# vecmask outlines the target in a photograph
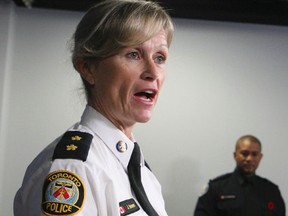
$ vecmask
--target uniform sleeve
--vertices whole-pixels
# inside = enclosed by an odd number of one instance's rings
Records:
[[[57,145],[55,151],[48,150],[38,156],[27,169],[22,185],[15,197],[14,202],[14,216],[26,216],[30,215],[45,216],[57,215],[92,216],[115,216],[120,215],[119,204],[115,197],[115,186],[109,180],[102,167],[96,165],[90,161],[86,160],[89,149],[90,140],[85,139],[89,136],[80,132],[66,132]]]
[[[194,215],[195,216],[218,216],[216,205],[216,195],[215,190],[211,184],[212,183],[209,183],[209,187],[206,193],[199,197],[195,208]]]
[[[91,173],[91,168],[87,160],[86,162],[93,137],[91,134],[79,131],[66,131],[56,146],[53,154],[51,167],[42,184],[41,211],[46,215],[80,215],[78,216],[86,215],[88,216],[93,215],[98,215],[99,209],[95,198],[95,194],[92,193],[93,190],[96,191],[94,187],[96,186],[92,181],[93,178],[97,182],[97,176],[94,177]]]
[[[87,216],[99,216],[103,215],[112,216],[116,216],[120,214],[119,209],[119,204],[115,198],[115,190],[111,183],[101,180],[103,176],[98,173],[93,172],[89,165],[82,161],[70,159],[66,159],[64,160],[56,160],[54,161],[50,172],[45,179],[43,186],[43,192],[41,204],[41,210],[46,215],[64,215]]]
[[[279,212],[279,216],[286,216],[286,209],[284,200],[278,187],[277,185],[276,190],[276,194],[278,194],[279,198],[279,209],[278,207]]]

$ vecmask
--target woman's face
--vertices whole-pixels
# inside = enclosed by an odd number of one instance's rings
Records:
[[[150,119],[159,94],[160,89],[165,79],[166,65],[166,60],[168,56],[168,47],[165,32],[161,31],[149,40],[140,45],[124,48],[117,54],[100,61],[91,68],[94,84],[91,92],[92,98],[89,103],[97,110],[105,116],[119,128],[125,130],[130,127],[131,127],[137,122],[146,122]]]

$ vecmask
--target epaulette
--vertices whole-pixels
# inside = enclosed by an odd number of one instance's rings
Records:
[[[53,158],[52,157],[53,160],[58,159],[76,159],[84,161],[86,161],[90,147],[93,137],[91,134],[83,132],[77,131],[67,131],[62,137],[58,143],[54,151]]]
[[[215,178],[210,181],[211,182],[216,182],[227,179],[228,178],[233,174],[231,173],[226,173],[228,174],[224,174]]]
[[[268,179],[260,176],[256,175],[256,177],[258,180],[259,182],[259,180],[266,183],[267,184],[273,185],[273,186],[277,187],[279,186],[275,184],[275,183]]]

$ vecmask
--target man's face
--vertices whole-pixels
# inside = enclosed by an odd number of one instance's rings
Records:
[[[241,140],[237,145],[236,151],[234,153],[234,158],[236,162],[237,167],[244,175],[248,176],[254,174],[259,164],[262,157],[262,155],[260,147],[258,143],[253,142],[248,139]]]

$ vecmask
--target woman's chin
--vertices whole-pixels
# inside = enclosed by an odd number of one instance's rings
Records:
[[[152,117],[152,113],[150,112],[148,113],[144,113],[146,114],[142,113],[142,115],[138,115],[136,121],[140,123],[144,123],[148,122],[151,118]]]

